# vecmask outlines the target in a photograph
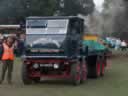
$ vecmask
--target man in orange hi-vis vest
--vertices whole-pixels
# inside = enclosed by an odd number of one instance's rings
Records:
[[[14,38],[12,37],[8,37],[6,40],[6,42],[4,42],[1,48],[2,48],[2,51],[0,53],[1,55],[2,53],[1,58],[3,64],[2,67],[2,71],[1,75],[0,84],[2,83],[5,77],[5,74],[8,69],[7,79],[9,84],[13,83],[12,82],[12,74],[13,68],[14,54],[14,50],[13,46],[14,42]]]

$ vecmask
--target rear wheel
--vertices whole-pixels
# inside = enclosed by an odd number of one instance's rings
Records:
[[[100,77],[101,71],[101,62],[99,58],[97,58],[96,62],[93,66],[93,71],[92,69],[93,73],[92,75],[95,79],[96,78]]]
[[[25,85],[28,85],[32,83],[32,81],[29,76],[28,67],[27,69],[27,64],[23,64],[22,67],[22,80]]]
[[[98,62],[96,64],[96,77],[99,77],[101,72],[101,64],[102,63]]]
[[[71,72],[72,82],[74,85],[79,85],[80,84],[81,76],[81,71],[80,64],[81,63],[77,62],[73,64],[72,64],[71,68]]]
[[[101,67],[101,76],[104,76],[105,70],[105,64],[103,63]]]
[[[101,74],[99,75],[104,76],[105,70],[105,66],[106,60],[107,59],[103,58],[101,68]]]

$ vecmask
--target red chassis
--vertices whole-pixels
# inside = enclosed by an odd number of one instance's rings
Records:
[[[86,64],[84,62],[76,60],[72,60],[60,59],[34,59],[36,60],[32,59],[27,59],[29,60],[25,60],[23,65],[25,66],[23,71],[24,72],[22,76],[24,76],[23,79],[24,83],[27,84],[26,81],[34,80],[36,78],[49,78],[66,79],[71,79],[75,85],[80,83],[81,82],[85,81],[87,78],[87,71]]]

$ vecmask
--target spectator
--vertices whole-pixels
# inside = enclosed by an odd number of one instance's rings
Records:
[[[24,47],[25,35],[23,34],[21,34],[19,39],[17,39],[17,56],[21,56],[22,55],[24,51]]]
[[[13,67],[14,55],[13,48],[14,38],[10,37],[8,37],[6,41],[6,42],[3,43],[0,49],[0,54],[2,62],[3,63],[1,76],[0,81],[0,85],[2,83],[5,77],[5,74],[8,69],[8,78],[7,79],[9,84],[13,83],[12,82],[12,75]]]
[[[127,46],[126,42],[123,40],[121,43],[121,45],[122,51],[126,50]]]
[[[120,48],[121,44],[121,40],[119,39],[117,39],[116,42],[115,50],[118,50]]]

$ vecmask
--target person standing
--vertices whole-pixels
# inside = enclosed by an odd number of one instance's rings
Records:
[[[1,55],[1,59],[3,64],[2,67],[2,71],[1,75],[0,84],[2,84],[2,81],[3,83],[5,77],[6,71],[8,71],[7,78],[8,83],[11,84],[12,82],[12,76],[13,68],[14,54],[14,47],[13,46],[14,42],[14,38],[12,37],[8,37],[4,43],[3,44],[1,48],[0,55]]]
[[[125,51],[127,47],[127,45],[125,41],[123,40],[121,43],[122,51]]]
[[[119,39],[117,39],[116,42],[115,50],[118,50],[120,48],[121,44],[121,40]]]
[[[18,47],[20,52],[19,51],[19,56],[22,56],[23,55],[25,46],[24,45],[25,39],[25,35],[23,34],[20,35],[19,43]]]

